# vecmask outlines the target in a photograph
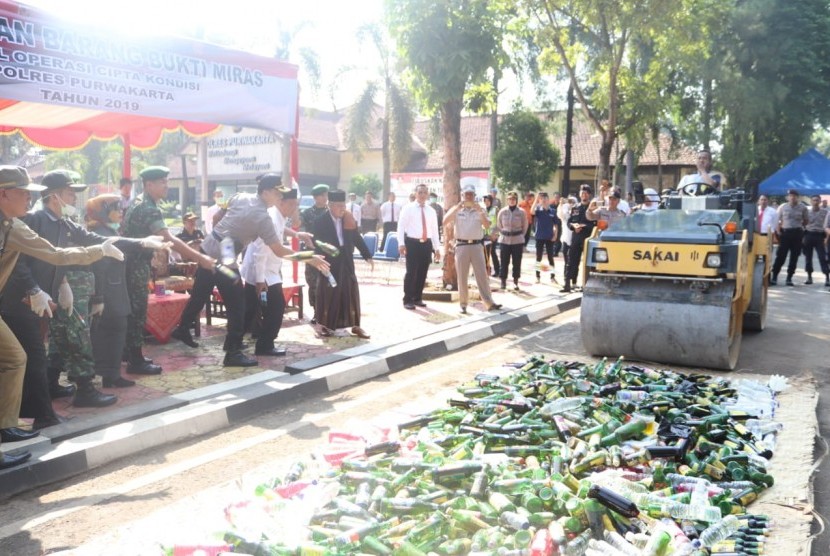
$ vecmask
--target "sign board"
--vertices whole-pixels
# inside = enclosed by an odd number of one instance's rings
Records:
[[[282,173],[282,143],[274,132],[248,128],[235,128],[228,126],[223,126],[219,132],[205,139],[207,150],[207,175],[217,178],[224,176],[236,176],[242,174],[250,174],[252,184],[254,176],[268,172]]]
[[[103,29],[59,20],[49,14],[24,5],[0,0],[0,90],[3,98],[18,101],[62,105],[67,107],[196,122],[217,123],[294,133],[298,94],[297,67],[280,61],[181,38],[128,36],[115,34]],[[24,125],[14,121],[14,114],[4,113],[3,126],[61,127],[62,121],[45,122],[41,125],[33,125],[30,116]]]
[[[424,184],[428,186],[430,191],[438,194],[439,200],[443,200],[443,172],[426,172],[424,173],[391,173],[392,190],[398,198],[407,198],[418,184]],[[461,171],[461,188],[471,182],[476,188],[476,196],[479,200],[489,193],[489,171]]]

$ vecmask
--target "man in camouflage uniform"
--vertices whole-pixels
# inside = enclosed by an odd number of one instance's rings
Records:
[[[329,186],[322,184],[318,184],[312,188],[312,194],[314,198],[314,205],[306,209],[301,213],[302,231],[309,233],[313,233],[314,224],[319,217],[328,213],[328,198]],[[310,306],[315,308],[316,298],[316,289],[317,281],[320,275],[319,271],[310,265],[305,265],[305,277],[308,288],[308,298]],[[307,246],[307,248],[313,248],[313,246]]]
[[[61,387],[58,381],[61,369],[65,369],[71,382],[78,386],[72,404],[77,407],[102,407],[116,403],[117,397],[99,392],[92,384],[94,377],[94,361],[92,356],[89,325],[90,297],[94,290],[94,276],[87,266],[60,267],[24,255],[18,260],[9,289],[8,298],[3,300],[3,310],[18,315],[31,313],[19,300],[23,298],[26,290],[36,286],[46,291],[57,299],[58,304],[49,323],[49,396],[28,396],[30,390],[37,387],[29,381],[29,388],[24,387],[23,413],[29,416],[48,420],[54,417],[48,399],[72,394],[73,387]],[[25,216],[23,220],[32,230],[58,247],[89,246],[104,243],[108,238],[89,232],[71,220],[75,213],[76,192],[84,190],[87,186],[79,183],[78,173],[67,170],[54,170],[43,176],[42,184],[46,189],[43,193],[43,209]],[[32,325],[29,319],[19,320],[13,316],[10,325],[27,351],[35,349],[39,354],[30,356],[31,377],[44,373],[40,368],[45,364],[41,344],[35,348],[29,345]],[[146,247],[161,248],[161,241],[150,240],[117,240],[114,246],[124,248],[127,242],[140,244]]]
[[[140,174],[144,189],[142,199],[136,202],[128,209],[122,227],[122,235],[126,237],[139,238],[152,235],[158,235],[186,260],[195,261],[203,268],[212,270],[216,261],[186,245],[183,241],[170,234],[158,205],[159,201],[166,198],[168,186],[167,181],[169,169],[162,166],[153,166],[144,169]],[[127,372],[134,374],[161,374],[162,368],[143,356],[144,330],[148,304],[148,283],[150,279],[152,254],[148,254],[126,259],[126,280],[131,306],[131,313],[128,318],[126,345],[128,360]]]
[[[59,310],[52,302],[52,296],[59,297],[58,285],[63,283],[65,265],[87,265],[100,259],[103,254],[123,259],[123,254],[112,242],[102,238],[97,241],[89,241],[86,248],[67,246],[73,238],[71,229],[63,225],[65,220],[45,209],[27,216],[24,205],[3,210],[4,217],[6,258],[0,248],[0,275],[4,276],[0,282],[3,286],[2,313],[5,329],[12,338],[1,337],[0,374],[3,374],[2,362],[8,362],[15,349],[26,353],[22,360],[13,364],[24,368],[22,395],[17,399],[16,412],[25,417],[34,417],[33,430],[57,424],[61,421],[52,408],[46,373],[46,352],[40,328],[41,318],[53,316],[53,311]],[[30,180],[24,169],[0,166],[1,188],[25,189]],[[76,400],[99,402],[102,395],[87,381],[79,379]],[[22,217],[51,235],[65,247],[56,247],[38,235],[24,222],[11,217]],[[11,240],[15,231],[22,235],[16,244]],[[54,192],[47,191],[45,202],[47,207]],[[2,196],[8,201],[8,190],[3,189]],[[67,175],[67,181],[74,184],[75,178]],[[46,190],[46,186],[37,186],[36,191]],[[49,179],[57,179],[55,173],[50,174]],[[20,203],[29,199],[28,193],[25,199],[19,198]]]

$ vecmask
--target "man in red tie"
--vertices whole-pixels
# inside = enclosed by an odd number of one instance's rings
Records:
[[[415,190],[416,200],[402,208],[398,220],[398,230],[399,236],[403,236],[399,253],[406,258],[406,272],[404,280],[404,291],[403,304],[406,309],[413,310],[417,307],[425,307],[422,296],[430,263],[433,258],[436,262],[440,261],[440,247],[437,223],[437,216],[433,208],[428,204],[429,191],[426,185],[420,183]]]

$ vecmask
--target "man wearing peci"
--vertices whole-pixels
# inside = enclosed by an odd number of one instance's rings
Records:
[[[440,262],[440,245],[437,227],[437,216],[428,202],[429,191],[426,185],[421,184],[416,187],[416,201],[408,204],[401,210],[398,226],[399,233],[403,240],[400,245],[400,254],[406,258],[406,271],[404,279],[404,291],[403,304],[406,309],[413,310],[417,307],[425,307],[422,296],[431,259]]]

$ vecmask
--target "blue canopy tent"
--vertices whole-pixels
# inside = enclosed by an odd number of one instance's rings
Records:
[[[830,160],[815,149],[811,148],[762,182],[759,187],[759,192],[768,195],[786,195],[789,189],[797,189],[801,195],[830,194]]]

